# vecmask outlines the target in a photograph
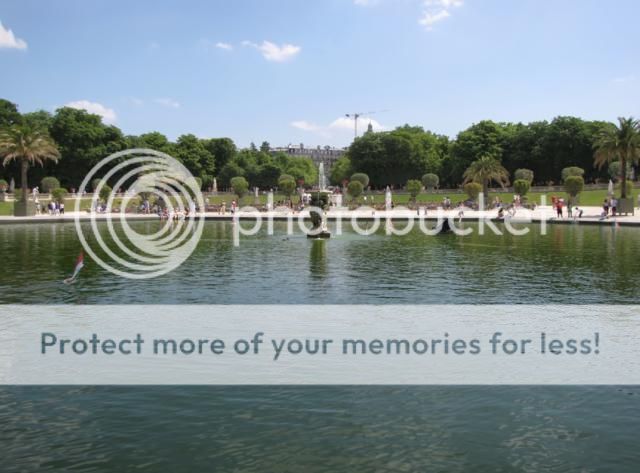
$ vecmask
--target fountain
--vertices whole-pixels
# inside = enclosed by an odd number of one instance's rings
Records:
[[[385,209],[387,210],[391,210],[393,206],[392,198],[392,194],[389,186],[387,186],[385,194]]]
[[[320,239],[328,239],[331,235],[327,227],[325,211],[329,205],[329,195],[332,193],[326,189],[326,178],[324,170],[324,164],[320,162],[318,169],[318,190],[312,193],[311,203],[312,207],[316,207],[323,210],[322,214],[315,210],[310,210],[310,218],[312,222],[312,232],[307,234],[307,238]]]

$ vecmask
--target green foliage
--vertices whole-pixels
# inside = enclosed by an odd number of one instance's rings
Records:
[[[627,184],[625,190],[625,196],[630,198],[633,194],[634,189],[634,185],[633,181],[629,180],[626,180]],[[621,182],[615,187],[620,191],[622,187]]]
[[[205,190],[206,191],[210,189],[212,187],[213,183],[213,176],[207,174],[203,174],[200,176],[201,182],[201,188]]]
[[[236,144],[229,138],[212,138],[214,139],[202,140],[204,146],[214,158],[215,162],[215,168],[220,170],[229,162],[233,159],[237,152]]]
[[[91,180],[91,190],[95,192],[102,181],[102,178],[95,178]]]
[[[238,176],[245,176],[245,170],[236,163],[232,161],[226,164],[220,171],[218,175],[219,185],[225,186],[231,186],[231,178]]]
[[[293,177],[289,175],[281,175],[278,181],[278,187],[281,192],[285,195],[290,198],[293,193],[295,192],[296,188],[296,183]]]
[[[100,200],[106,203],[112,193],[112,189],[109,185],[105,184],[100,188],[99,195]]]
[[[531,185],[533,181],[534,177],[534,173],[531,169],[519,168],[521,169],[517,169],[514,173],[514,180],[518,181],[519,180],[525,180]]]
[[[471,164],[464,173],[465,184],[472,181],[475,182],[482,183],[483,192],[486,198],[488,198],[488,188],[491,181],[495,181],[504,187],[508,182],[509,173],[500,163],[497,159],[490,155],[485,155]]]
[[[370,178],[370,184],[376,187],[384,187],[388,185],[401,185],[414,176],[429,172],[438,173],[447,154],[448,148],[448,138],[424,131],[421,127],[403,126],[390,132],[368,133],[356,139],[349,148],[347,155],[354,170],[367,174]]]
[[[38,130],[42,132],[48,133],[51,125],[52,119],[52,115],[48,111],[42,110],[37,111],[28,113],[22,115],[22,122],[28,126],[34,129]]]
[[[207,149],[201,141],[193,133],[179,136],[175,148],[175,157],[184,164],[184,165],[194,176],[204,174],[214,174],[215,168],[215,162],[214,157]]]
[[[528,192],[531,186],[529,181],[525,179],[518,179],[514,181],[513,185],[515,193],[520,195],[521,196],[525,196]]]
[[[47,193],[51,192],[53,189],[60,188],[60,183],[58,179],[54,177],[48,176],[50,177],[45,177],[41,180],[40,187],[42,192]]]
[[[355,173],[351,176],[350,181],[359,181],[362,185],[364,190],[365,189],[366,189],[369,184],[369,177],[367,174],[358,172],[360,173]]]
[[[249,187],[249,183],[244,177],[240,176],[236,176],[231,179],[230,182],[232,188],[234,192],[240,200],[247,192]]]
[[[620,180],[622,173],[622,169],[620,161],[614,161],[609,164],[608,169],[608,173],[611,178],[615,180]],[[626,168],[626,174],[628,177],[631,173],[631,167],[630,163],[627,163]]]
[[[580,177],[584,177],[585,172],[582,168],[574,166],[570,166],[563,169],[561,173],[562,180],[565,181],[569,177],[575,176]]]
[[[35,129],[25,124],[17,124],[0,130],[0,157],[3,161],[3,165],[7,166],[13,163],[18,163],[20,171],[21,183],[22,201],[26,201],[28,189],[28,170],[35,165],[43,166],[48,163],[57,163],[60,157],[59,150],[55,143],[47,133],[41,130]]]
[[[438,187],[439,183],[439,179],[438,175],[431,173],[427,173],[422,176],[422,183],[426,189],[431,190],[432,190]]]
[[[3,179],[0,179],[0,192],[6,191],[7,190],[9,185],[7,181]]]
[[[584,188],[584,181],[583,177],[576,175],[568,175],[564,180],[564,184],[566,192],[572,197],[576,197]]]
[[[617,126],[610,124],[602,128],[594,146],[595,150],[594,165],[601,169],[605,164],[615,160],[620,160],[620,179],[623,183],[627,181],[627,164],[640,160],[640,120],[637,120],[632,117],[628,118],[619,117]],[[622,199],[626,197],[626,186],[622,190],[621,195]]]
[[[459,183],[464,173],[478,157],[488,155],[500,162],[502,158],[504,149],[504,142],[506,138],[506,131],[502,126],[490,120],[484,120],[457,134],[456,140],[451,147],[451,165],[449,171],[449,177],[454,184]]]
[[[465,192],[471,200],[475,201],[478,197],[479,195],[482,191],[482,185],[478,183],[474,182],[470,182],[466,184],[463,186]]]
[[[103,124],[100,116],[87,113],[86,111],[63,107],[56,111],[51,121],[50,132],[51,136],[58,145],[62,158],[56,169],[56,173],[60,178],[63,185],[69,187],[77,187],[95,164],[109,155],[127,148],[127,143],[118,127]],[[47,174],[51,174],[50,169]]]
[[[302,157],[290,157],[286,165],[283,170],[285,173],[290,174],[297,180],[295,181],[303,180],[306,185],[312,185],[317,183],[318,179],[318,171],[312,160],[310,158]]]
[[[348,187],[347,186],[348,193],[352,198],[352,200],[354,200],[362,194],[363,190],[363,186],[361,182],[356,180],[357,181],[353,181],[349,182]]]
[[[51,190],[51,196],[52,200],[58,202],[62,202],[68,193],[67,189],[59,187],[56,188],[52,189]]]
[[[342,185],[344,181],[348,180],[352,172],[351,162],[347,156],[342,156],[335,162],[331,168],[330,179],[331,184],[336,185]]]
[[[419,180],[413,179],[411,179],[407,181],[406,185],[406,189],[410,194],[412,198],[414,201],[417,196],[422,190],[422,182]]]
[[[18,111],[16,104],[4,99],[0,99],[0,128],[7,127],[17,124],[21,122],[21,117]]]

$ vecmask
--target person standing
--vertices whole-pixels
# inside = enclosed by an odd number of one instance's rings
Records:
[[[612,216],[616,216],[618,204],[618,201],[614,196],[611,201],[611,212]]]

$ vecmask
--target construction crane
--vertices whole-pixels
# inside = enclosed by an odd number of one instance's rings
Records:
[[[380,111],[361,112],[351,113],[345,114],[346,117],[354,120],[354,137],[357,138],[358,136],[358,119],[363,116],[369,116],[374,114],[381,113],[388,111],[389,110],[378,110]]]

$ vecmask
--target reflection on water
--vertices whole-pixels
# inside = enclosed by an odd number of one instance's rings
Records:
[[[331,471],[477,471],[636,472],[640,459],[636,446],[640,425],[640,391],[636,388],[602,387],[272,387],[64,387],[0,387],[0,470],[5,471]],[[533,232],[524,237],[487,235],[427,237],[416,231],[405,237],[377,234],[366,237],[348,231],[327,241],[307,239],[302,233],[285,238],[285,227],[276,225],[276,234],[243,238],[240,248],[233,248],[230,223],[208,223],[197,251],[182,267],[163,277],[143,282],[120,279],[88,261],[76,286],[65,286],[61,281],[70,272],[80,248],[73,225],[0,226],[1,261],[0,300],[4,303],[233,303],[637,303],[639,277],[640,231],[608,227],[550,226],[546,237]],[[150,233],[157,230],[156,222],[134,223],[136,230]]]
[[[625,303],[634,302],[640,282],[637,259],[640,249],[640,231],[630,228],[549,225],[548,235],[540,235],[536,227],[526,236],[476,234],[465,237],[453,235],[426,236],[416,230],[405,236],[386,236],[382,230],[372,236],[361,236],[344,228],[343,235],[334,235],[327,241],[308,239],[300,233],[286,237],[286,225],[275,224],[275,235],[269,236],[265,231],[256,236],[243,238],[239,247],[233,247],[231,223],[206,223],[202,240],[193,255],[179,268],[167,275],[152,280],[132,281],[114,276],[88,260],[77,285],[67,286],[60,283],[71,271],[80,248],[73,224],[0,226],[3,271],[0,275],[0,303],[73,303],[96,304],[125,303],[310,303],[307,293],[314,292],[313,303]],[[132,225],[137,231],[150,233],[157,230],[158,222],[139,222]]]
[[[309,269],[312,276],[320,281],[323,280],[327,273],[327,242],[323,239],[316,239],[312,241],[311,245],[309,261]]]

